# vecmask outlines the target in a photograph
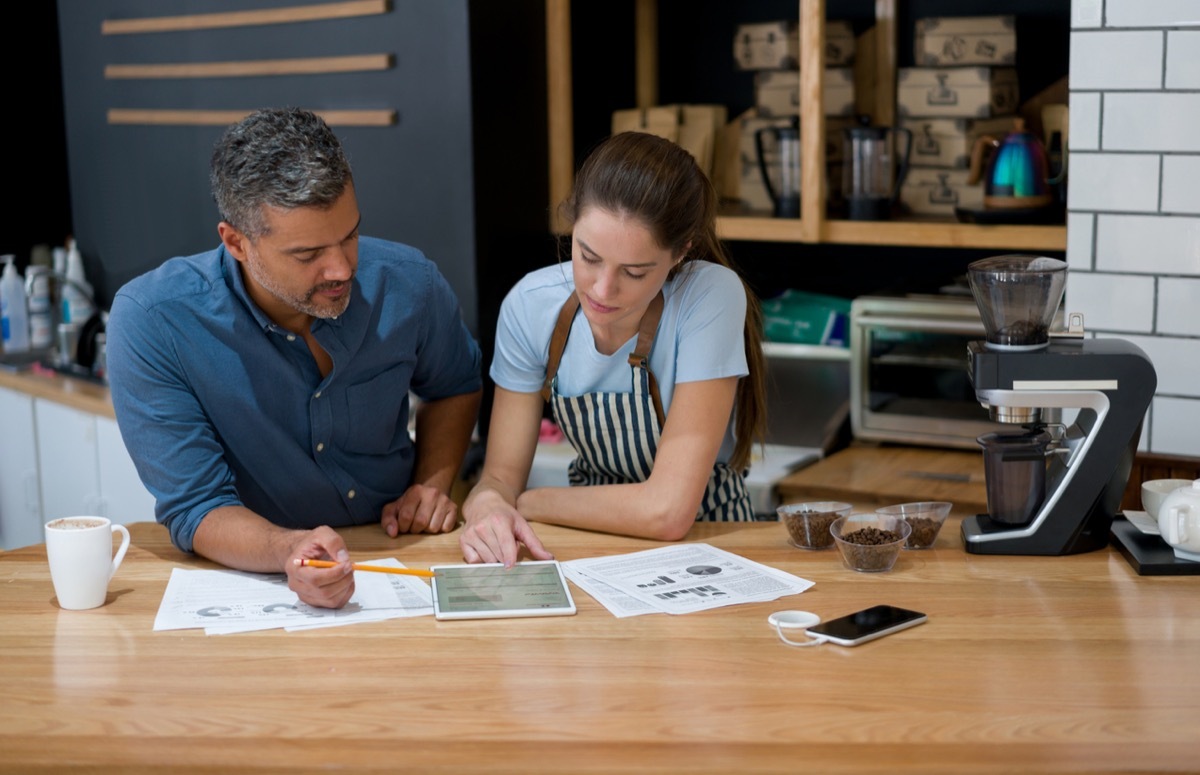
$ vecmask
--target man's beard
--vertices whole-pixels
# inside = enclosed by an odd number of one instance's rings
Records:
[[[315,318],[336,318],[346,311],[351,298],[353,274],[347,281],[321,284],[312,288],[304,295],[296,295],[282,288],[274,279],[264,272],[257,257],[253,257],[245,262],[246,269],[254,280],[271,295],[298,311]],[[318,292],[343,285],[347,288],[344,295],[337,300],[321,305],[314,303],[313,298]]]

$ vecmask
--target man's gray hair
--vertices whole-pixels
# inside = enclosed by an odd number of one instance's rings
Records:
[[[299,207],[330,207],[340,197],[352,179],[350,166],[338,139],[319,116],[299,108],[273,108],[257,111],[227,129],[215,146],[211,162],[210,181],[213,195],[222,219],[250,237],[263,236],[268,230],[262,208],[267,205],[288,209]]]

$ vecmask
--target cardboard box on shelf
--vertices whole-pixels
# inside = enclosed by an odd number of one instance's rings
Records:
[[[997,16],[951,17],[930,17],[918,19],[914,26],[914,62],[922,66],[1001,65],[1013,65],[1016,59],[1016,41],[1015,18],[1010,15]]]
[[[983,206],[983,187],[981,183],[967,184],[968,171],[964,169],[927,168],[910,166],[900,192],[901,203],[912,213],[923,215],[955,216],[955,207],[978,209]]]
[[[799,59],[798,24],[794,19],[770,22],[739,25],[736,30],[733,51],[736,68],[743,70],[794,69],[798,67]],[[827,67],[846,66],[853,63],[855,55],[855,36],[848,21],[830,20],[825,23],[825,63]]]
[[[964,67],[944,68],[899,68],[897,90],[897,114],[902,117],[990,118],[1015,113],[1018,105],[1017,75],[1014,68]]]
[[[727,122],[727,108],[722,105],[697,105],[676,104],[637,109],[627,109],[613,112],[610,131],[614,134],[624,131],[639,131],[657,135],[676,143],[689,151],[703,170],[711,176],[714,168],[714,159],[719,157],[721,151],[717,147],[722,129]]]
[[[910,158],[910,164],[923,167],[965,168],[969,166],[971,153],[977,138],[986,135],[1001,137],[1014,129],[1014,116],[985,119],[907,118],[899,120],[899,126],[910,130],[913,135],[913,145]]]
[[[780,70],[776,71],[761,71],[755,74],[755,103],[761,116],[797,115],[799,111],[799,90],[800,76],[798,70]],[[823,90],[824,112],[825,116],[853,116],[855,109],[853,68],[826,68],[824,72],[824,85]]]

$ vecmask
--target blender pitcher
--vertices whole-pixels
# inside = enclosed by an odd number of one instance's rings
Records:
[[[848,217],[853,220],[885,220],[889,218],[907,171],[913,140],[912,132],[905,128],[876,127],[864,125],[843,129],[844,144],[843,181],[842,192],[848,207]],[[892,149],[902,136],[903,148],[897,165]]]
[[[755,131],[755,142],[759,167],[765,187],[773,203],[773,216],[784,218],[798,218],[800,214],[800,156],[798,119],[794,119],[790,126],[770,126]],[[767,135],[774,139],[769,145],[763,142]]]

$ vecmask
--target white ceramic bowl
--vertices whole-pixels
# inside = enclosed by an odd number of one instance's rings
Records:
[[[1192,486],[1193,479],[1158,479],[1143,482],[1141,488],[1141,499],[1143,508],[1151,518],[1157,521],[1162,503],[1169,494],[1180,488]]]

